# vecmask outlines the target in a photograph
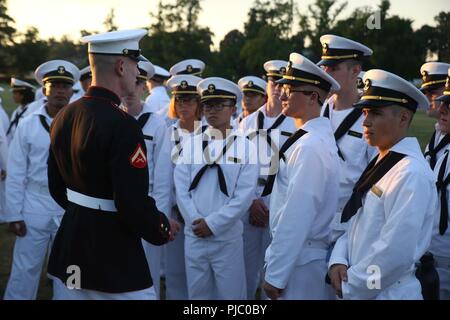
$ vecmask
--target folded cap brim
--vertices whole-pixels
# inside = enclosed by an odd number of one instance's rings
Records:
[[[361,108],[366,108],[383,107],[390,106],[394,104],[393,102],[376,100],[361,100],[359,101],[353,105],[354,108],[363,109]]]

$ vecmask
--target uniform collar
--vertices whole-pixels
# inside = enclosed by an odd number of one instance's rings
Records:
[[[116,94],[108,89],[102,87],[96,86],[91,86],[91,88],[90,86],[85,94],[86,97],[91,97],[105,99],[109,100],[114,104],[118,106],[122,103],[121,102],[120,98]]]
[[[410,137],[405,137],[392,147],[390,150],[396,152],[400,153],[422,160],[424,159],[419,143],[417,139],[418,138]]]
[[[317,117],[306,122],[301,128],[303,130],[310,132],[326,133],[328,131],[332,133],[331,127],[329,119],[322,117]]]
[[[45,116],[48,120],[52,120],[53,118],[50,117],[47,112],[46,105],[48,104],[44,103],[35,113],[37,115],[41,115]]]

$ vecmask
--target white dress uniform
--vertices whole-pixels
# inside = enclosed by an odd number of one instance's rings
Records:
[[[363,136],[363,116],[360,111],[353,108],[349,108],[344,110],[334,110],[335,94],[324,103],[321,114],[330,119],[332,130],[336,133],[340,126],[342,128],[346,125],[343,123],[352,112],[359,112],[360,116],[342,136],[337,142],[340,158],[341,171],[340,180],[338,208],[333,223],[333,230],[331,236],[331,241],[335,242],[339,236],[341,236],[349,224],[340,223],[342,210],[350,197],[354,186],[361,174],[370,162],[378,153],[377,149],[370,146],[365,140]]]
[[[176,166],[174,176],[178,206],[185,222],[185,246],[186,268],[189,299],[245,299],[247,295],[246,291],[242,233],[243,229],[241,218],[249,207],[254,196],[258,171],[255,146],[244,136],[234,133],[224,140],[209,141],[207,154],[219,164],[225,178],[228,196],[223,193],[218,182],[218,168],[211,168],[205,171],[200,181],[194,190],[189,191],[191,185],[198,173],[206,164],[202,156],[202,143],[203,135],[197,135],[186,141],[183,148],[182,163]],[[192,222],[200,218],[204,218],[212,232],[212,236],[205,238],[199,238],[192,232]],[[222,148],[231,141],[231,147],[221,156]],[[255,164],[251,164],[253,158]]]
[[[347,266],[347,282],[342,282],[342,294],[344,299],[422,299],[421,286],[415,275],[416,264],[427,250],[431,241],[434,215],[437,209],[437,195],[434,175],[422,154],[417,139],[405,137],[392,147],[387,155],[380,160],[377,158],[372,161],[356,184],[354,192],[345,207],[342,215],[343,221],[349,221],[349,229],[337,240],[328,265],[343,264]],[[427,98],[409,82],[391,73],[381,70],[368,70],[364,77],[365,88],[361,99],[355,106],[362,108],[373,108],[388,107],[394,103],[414,112],[419,108],[425,108],[429,105]]]
[[[267,250],[265,259],[266,263],[265,280],[275,287],[284,289],[282,299],[328,299],[330,292],[325,282],[326,266],[325,261],[330,243],[329,236],[338,201],[339,173],[339,163],[336,145],[332,138],[333,133],[328,119],[320,117],[307,122],[302,127],[307,133],[286,151],[286,162],[280,160],[280,166],[271,196],[270,209],[270,225],[272,241]]]
[[[174,169],[176,164],[180,159],[184,143],[187,137],[201,133],[206,126],[202,126],[200,122],[194,123],[194,126],[198,125],[192,134],[180,128],[179,121],[168,127],[166,137],[155,168],[155,175],[153,195],[160,211],[164,212],[167,216],[177,221],[181,224],[181,228],[174,240],[164,246],[165,277],[166,297],[167,300],[188,300],[186,273],[185,268],[184,239],[184,225],[176,203],[176,199],[174,183]],[[190,75],[178,75],[171,78],[167,84],[173,95],[197,95],[196,86],[202,79],[198,77]]]
[[[405,138],[390,149],[407,156],[399,162],[368,192],[363,200],[363,206],[350,221],[349,229],[337,241],[331,256],[329,265],[338,264],[344,264],[348,266],[348,282],[342,282],[343,299],[422,299],[420,282],[415,277],[415,264],[422,256],[428,248],[430,244],[434,214],[437,208],[437,197],[435,185],[435,179],[428,165],[423,158],[418,141],[414,138]],[[381,289],[371,288],[368,284],[371,280],[373,270],[379,270],[381,274]]]
[[[166,118],[167,116],[168,106],[170,102],[170,98],[167,93],[167,89],[165,85],[161,85],[153,88],[150,93],[147,97],[145,101],[145,107],[148,112],[152,112],[157,114]],[[157,77],[165,80],[170,77],[170,73],[166,70],[160,66],[154,65],[154,72],[153,77]]]
[[[175,124],[167,128],[166,140],[163,145],[161,155],[156,163],[155,172],[155,178],[153,195],[160,211],[164,212],[167,216],[177,221],[181,224],[181,228],[174,240],[165,245],[165,274],[166,300],[187,300],[188,296],[186,275],[184,246],[185,240],[183,221],[180,221],[180,214],[176,205],[176,198],[174,182],[174,171],[176,163],[180,160],[180,156],[186,139],[203,131],[201,125],[192,134],[179,128],[179,120]]]
[[[4,109],[1,102],[1,97],[0,99],[0,121],[2,124],[2,128],[3,126],[5,133],[9,125],[10,121],[8,115]]]
[[[280,298],[289,300],[308,299],[329,299],[331,291],[324,281],[327,267],[326,259],[330,243],[329,236],[333,219],[337,207],[340,170],[336,144],[333,137],[333,132],[329,120],[319,116],[305,122],[283,145],[280,149],[279,157],[274,158],[279,164],[277,175],[271,175],[263,193],[267,194],[273,186],[270,204],[270,229],[273,240],[266,251],[265,262],[266,262],[265,279],[266,283],[283,290]],[[339,85],[334,79],[308,59],[297,53],[291,53],[286,73],[278,84],[315,86],[326,92],[339,90]]]
[[[270,196],[261,197],[269,173],[270,161],[273,155],[278,153],[279,149],[288,138],[296,129],[293,119],[285,116],[281,114],[275,117],[268,117],[266,111],[266,104],[258,110],[244,119],[239,126],[239,130],[243,132],[257,146],[260,169],[256,191],[253,200],[259,199],[263,201],[267,208],[270,208]],[[270,238],[269,225],[265,228],[257,227],[249,223],[249,211],[243,216],[244,233],[243,237],[244,241],[244,254],[246,270],[247,288],[247,295],[248,299],[254,299],[255,293],[261,282],[262,272],[265,252],[270,242]],[[264,135],[270,127],[270,140]],[[259,134],[254,134],[259,130],[261,130]]]
[[[448,203],[450,164],[448,159],[450,150],[450,145],[446,144],[445,150],[443,156],[438,157],[437,163],[434,169],[434,172],[437,179],[437,183],[440,201],[438,210],[437,210],[435,218],[435,225],[430,250],[434,257],[436,264],[436,268],[438,272],[440,280],[440,300],[450,300],[450,253],[449,249],[450,245],[450,230],[448,227],[449,222],[448,207]],[[450,69],[448,69],[448,75],[443,95],[437,98],[437,100],[447,104],[447,108],[450,102]]]
[[[166,133],[166,125],[163,119],[156,114],[150,113],[143,111],[136,118],[141,126],[146,146],[149,177],[149,195],[152,196],[156,172],[156,163],[159,159],[164,142],[167,140]],[[160,295],[160,276],[161,254],[161,246],[155,246],[143,240],[144,249],[150,269],[157,298],[159,299]],[[155,198],[158,208],[160,207],[156,198]],[[162,161],[166,161],[169,159],[165,159]]]
[[[4,299],[35,299],[38,289],[41,272],[44,262],[62,218],[64,211],[53,199],[49,193],[47,173],[47,161],[50,143],[49,131],[43,125],[44,120],[49,126],[52,120],[47,113],[44,104],[37,112],[22,120],[19,124],[10,146],[10,154],[8,160],[8,175],[6,181],[6,200],[5,221],[11,222],[24,220],[28,233],[23,237],[17,237],[14,249],[12,270],[5,293]]]

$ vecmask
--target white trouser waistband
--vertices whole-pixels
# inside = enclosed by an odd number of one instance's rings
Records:
[[[93,209],[112,212],[116,212],[118,211],[115,205],[113,200],[97,198],[85,195],[74,191],[67,188],[67,197],[69,201],[82,206]]]

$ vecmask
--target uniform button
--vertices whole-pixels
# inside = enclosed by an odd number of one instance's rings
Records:
[[[164,228],[164,224],[161,224],[161,228]]]

